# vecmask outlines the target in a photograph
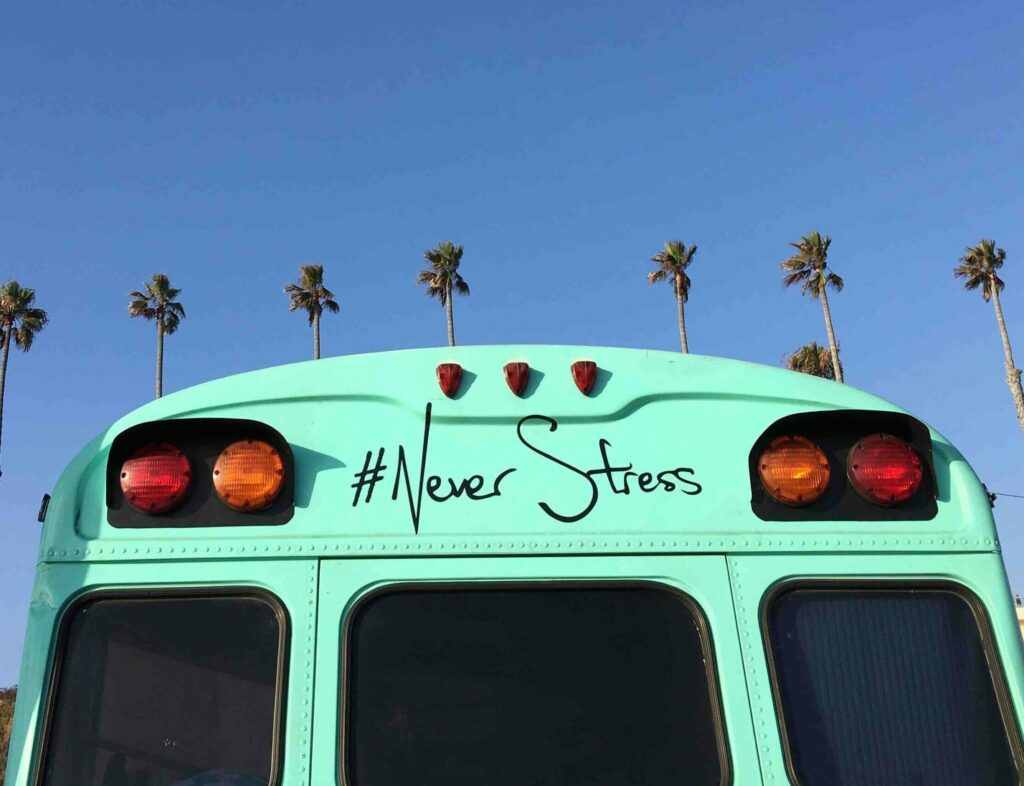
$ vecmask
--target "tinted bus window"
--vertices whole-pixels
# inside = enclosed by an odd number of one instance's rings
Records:
[[[282,614],[267,602],[253,597],[155,597],[144,599],[109,598],[89,601],[73,610],[64,637],[42,779],[44,786],[189,786],[221,782],[239,786],[267,786],[272,776],[278,686],[281,676]]]
[[[354,786],[517,786],[548,783],[569,786],[719,784],[726,768],[707,639],[699,611],[681,594],[647,587],[554,589],[445,589],[390,592],[369,599],[354,613],[347,640],[348,700],[344,746],[348,782]]]
[[[850,786],[870,783],[879,786],[922,784],[945,786],[1018,784],[1018,779],[975,615],[968,601],[952,592],[937,590],[877,590],[848,588],[844,589],[798,589],[780,594],[768,609],[770,643],[793,770],[802,786]]]

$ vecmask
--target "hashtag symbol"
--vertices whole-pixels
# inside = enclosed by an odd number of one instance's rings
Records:
[[[374,466],[371,468],[372,451],[367,452],[363,468],[360,472],[355,473],[356,482],[351,485],[355,490],[352,506],[355,507],[359,502],[365,488],[366,490],[365,502],[369,504],[375,486],[382,478],[387,466],[383,464],[383,460],[385,451],[383,447],[378,452]]]

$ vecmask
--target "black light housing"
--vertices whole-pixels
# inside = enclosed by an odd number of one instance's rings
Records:
[[[157,528],[280,525],[290,520],[294,512],[294,458],[289,445],[280,433],[266,424],[251,420],[216,418],[199,418],[148,422],[129,428],[115,438],[108,457],[106,473],[107,521],[116,528]],[[245,440],[257,440],[272,447],[282,465],[281,488],[271,503],[257,511],[235,510],[221,501],[214,487],[214,468],[218,458],[227,446]],[[187,463],[190,473],[184,495],[167,506],[154,506],[131,499],[132,487],[123,485],[129,481],[133,458],[153,450],[155,446],[166,446],[163,451],[180,464]]]
[[[911,416],[898,413],[868,410],[836,410],[796,414],[780,419],[767,428],[753,445],[749,458],[752,511],[761,519],[767,521],[890,521],[912,521],[931,520],[937,513],[936,494],[937,484],[934,471],[930,433],[925,425]],[[784,435],[798,435],[819,446],[833,469],[824,493],[812,503],[797,507],[778,501],[765,489],[759,470],[759,459],[773,441]],[[868,438],[884,433],[904,446],[919,461],[920,479],[908,493],[901,493],[894,499],[889,491],[874,495],[859,489],[851,479],[851,456],[855,447]]]

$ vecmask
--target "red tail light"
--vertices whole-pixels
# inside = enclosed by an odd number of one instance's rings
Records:
[[[890,506],[901,504],[911,499],[920,487],[923,477],[921,460],[911,446],[898,437],[886,434],[874,434],[862,439],[851,449],[848,461],[848,474],[853,487],[865,498],[879,505]]]
[[[189,460],[181,450],[169,443],[149,444],[137,450],[122,466],[120,477],[121,488],[125,499],[135,509],[148,514],[158,514],[172,511],[184,501],[191,486],[192,474]]]

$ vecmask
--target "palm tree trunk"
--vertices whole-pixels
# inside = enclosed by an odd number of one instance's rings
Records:
[[[455,341],[453,315],[452,288],[450,283],[447,288],[446,308],[448,339],[448,343],[450,347],[455,347]]]
[[[0,437],[2,437],[3,409],[5,382],[9,355],[11,336],[13,326],[9,324],[3,326],[2,333],[2,358],[0,358]]]
[[[677,314],[681,345],[681,351],[688,354],[688,345],[685,327],[683,294],[681,290],[681,276],[677,273],[675,277],[675,293],[677,304]]]
[[[844,382],[843,374],[839,359],[839,352],[836,340],[829,307],[825,285],[823,283],[820,290],[820,297],[823,309],[827,335],[832,359],[835,377],[835,381],[842,383]]]
[[[1021,370],[1016,368],[1000,302],[997,288],[992,281],[991,292],[1004,350],[1005,360],[1006,380],[1011,392],[1020,426],[1024,431],[1024,392],[1021,381]]]
[[[156,398],[162,397],[164,337],[164,331],[163,318],[162,314],[158,314],[157,319],[157,343],[156,366]]]
[[[314,312],[313,317],[314,350],[313,353],[314,360],[320,359],[320,335],[319,314]]]

